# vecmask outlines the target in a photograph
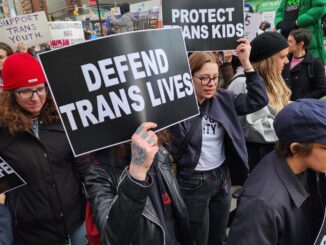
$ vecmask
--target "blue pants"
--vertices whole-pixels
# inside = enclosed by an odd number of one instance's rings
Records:
[[[65,245],[86,245],[88,242],[86,236],[86,227],[84,222],[80,227],[78,227],[76,231],[70,236],[70,240],[68,244]]]
[[[195,171],[191,177],[186,179],[179,176],[178,179],[181,194],[186,204],[189,213],[192,232],[197,245],[220,245],[224,244],[225,236],[229,216],[229,212],[231,201],[231,182],[229,172],[225,163],[221,166],[213,170],[205,171]]]

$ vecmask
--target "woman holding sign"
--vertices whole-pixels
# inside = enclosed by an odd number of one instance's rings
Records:
[[[75,159],[71,150],[52,99],[45,84],[46,80],[39,62],[27,53],[16,53],[8,57],[3,67],[3,91],[0,95],[0,155],[28,184],[7,193],[7,202],[13,217],[14,244],[31,244],[35,245],[64,244],[81,245],[86,244],[85,231],[83,224],[85,212],[85,198],[82,191],[82,178],[87,173],[90,163],[86,157]]]
[[[175,245],[179,244],[192,245],[189,220],[187,210],[179,192],[177,182],[173,174],[168,151],[162,146],[170,141],[166,129],[156,134],[152,131],[157,125],[149,121],[140,125],[131,138],[131,143],[122,144],[109,149],[98,152],[95,156],[99,164],[92,167],[86,179],[86,186],[95,223],[101,236],[103,244],[120,245],[128,244],[141,245]]]
[[[251,171],[266,154],[273,150],[277,137],[273,127],[273,122],[278,112],[289,103],[291,92],[282,77],[282,71],[285,65],[289,63],[287,56],[288,54],[288,42],[282,35],[276,32],[265,32],[252,40],[251,43],[252,48],[250,56],[250,60],[253,66],[263,78],[269,100],[269,104],[257,112],[246,115],[240,118],[242,128],[245,136],[249,158],[249,164]],[[242,72],[238,72],[227,89],[236,93],[246,93],[246,78],[241,76]],[[273,42],[268,45],[269,40],[273,40]]]
[[[195,52],[188,56],[198,103],[200,110],[200,115],[172,127],[173,145],[173,156],[177,163],[178,180],[181,192],[190,214],[190,220],[192,231],[197,245],[215,244],[214,245],[224,244],[226,226],[227,228],[231,197],[230,189],[231,183],[230,174],[238,184],[244,180],[248,171],[248,163],[244,137],[239,123],[238,116],[256,111],[265,106],[268,102],[263,80],[253,68],[249,61],[250,45],[247,39],[238,39],[239,44],[236,50],[240,61],[244,68],[247,79],[248,94],[241,94],[237,95],[223,89],[217,89],[219,73],[219,69],[215,55],[210,52]]]

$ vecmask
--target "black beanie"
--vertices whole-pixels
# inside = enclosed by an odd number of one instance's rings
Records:
[[[257,62],[265,59],[270,57],[289,46],[287,40],[280,33],[276,32],[264,32],[255,38],[250,42],[252,49],[251,47],[250,60],[252,62]]]

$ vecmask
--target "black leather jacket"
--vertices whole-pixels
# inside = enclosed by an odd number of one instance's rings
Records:
[[[126,244],[141,245],[161,245],[165,244],[165,235],[155,210],[149,196],[149,186],[145,186],[133,180],[128,171],[128,167],[124,168],[118,168],[108,164],[100,164],[91,168],[86,180],[86,186],[93,215],[94,221],[101,235],[103,244],[113,244],[122,245]],[[178,190],[177,182],[171,168],[168,151],[161,147],[158,153],[157,162],[173,205],[175,223],[177,228],[176,233],[177,238],[180,244],[190,245],[193,244],[191,237],[189,221],[187,210],[184,202]],[[148,174],[149,183],[151,183],[151,176]]]

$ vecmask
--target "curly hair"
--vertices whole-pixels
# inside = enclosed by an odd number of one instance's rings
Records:
[[[22,109],[16,101],[13,91],[2,91],[0,94],[0,128],[6,129],[12,134],[31,130],[32,126],[33,119],[34,117],[26,111]],[[53,121],[59,121],[59,116],[55,106],[52,98],[50,94],[48,94],[44,105],[42,109],[40,119],[42,119],[43,123],[47,124]]]
[[[94,160],[94,162],[103,163],[107,163],[112,166],[115,167],[119,168],[123,168],[129,165],[131,156],[131,142],[127,142],[110,148],[95,152],[95,153],[91,154],[91,156]],[[156,134],[158,138],[158,145],[162,145],[168,149],[169,151],[171,144],[171,142],[169,129],[165,129],[163,130],[156,133]]]
[[[277,113],[284,107],[289,104],[291,93],[290,89],[286,85],[284,80],[281,75],[276,70],[275,59],[275,55],[268,58],[258,62],[252,62],[253,66],[263,78],[265,82],[267,94],[268,96],[270,105],[274,108]]]

